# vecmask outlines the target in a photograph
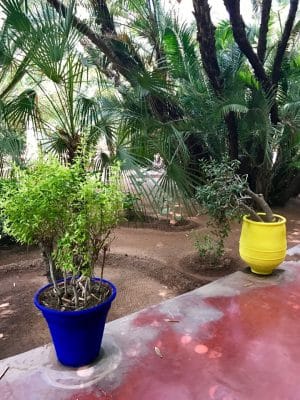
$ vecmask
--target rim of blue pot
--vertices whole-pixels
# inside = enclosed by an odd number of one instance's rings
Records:
[[[85,314],[87,314],[92,312],[96,309],[107,304],[112,302],[115,298],[117,293],[117,290],[114,284],[108,280],[95,277],[91,279],[94,280],[102,282],[108,284],[112,290],[111,294],[105,301],[98,304],[92,307],[86,309],[80,310],[64,311],[58,310],[44,306],[44,305],[40,304],[39,299],[40,294],[48,288],[54,285],[50,283],[44,286],[37,291],[34,296],[34,304],[38,309],[42,311],[46,311],[48,313],[57,314],[57,313],[65,315],[74,315],[78,313]],[[63,282],[63,279],[57,281],[57,283]]]

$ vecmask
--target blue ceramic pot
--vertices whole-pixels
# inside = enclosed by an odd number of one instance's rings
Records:
[[[106,318],[112,302],[115,299],[117,291],[115,286],[110,282],[103,279],[102,282],[108,285],[111,289],[111,295],[106,301],[91,308],[77,311],[61,311],[45,307],[39,303],[39,295],[46,289],[53,285],[49,284],[41,288],[34,296],[34,304],[42,313],[47,322],[53,341],[58,360],[64,365],[73,367],[77,367],[89,364],[96,359],[99,353],[101,345]],[[100,281],[99,277],[94,279]]]

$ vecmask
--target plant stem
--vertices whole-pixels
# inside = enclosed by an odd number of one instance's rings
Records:
[[[105,246],[104,245],[103,251],[103,255],[101,269],[101,280],[103,279],[104,271],[104,269],[106,258],[107,247]]]
[[[273,213],[271,209],[264,199],[263,195],[259,195],[253,192],[251,189],[247,188],[246,191],[246,192],[255,202],[263,211],[266,215],[266,222],[272,222],[274,219]]]
[[[243,208],[250,214],[252,220],[259,222],[264,222],[263,220],[252,208],[245,204],[241,202],[240,205]]]
[[[78,295],[76,285],[76,277],[73,275],[71,279],[71,282],[70,283],[72,287],[73,291],[74,297],[73,296],[74,300],[75,308],[79,307],[78,306]]]
[[[51,279],[53,283],[54,289],[58,296],[60,296],[61,292],[60,293],[60,289],[59,289],[54,276],[54,268],[52,256],[50,254],[49,258],[49,262],[50,272]]]
[[[60,299],[61,292],[57,285],[54,273],[54,266],[51,249],[51,246],[42,244],[40,246],[42,250],[42,251],[46,258],[48,263],[50,276],[52,283],[53,283],[54,291],[58,296]]]
[[[76,289],[76,285],[75,284],[72,286],[74,295],[74,300],[75,308],[79,307],[78,306],[78,294]]]
[[[84,287],[84,304],[86,307],[87,303],[88,289],[88,284],[89,278],[86,278],[86,281]]]
[[[64,295],[67,296],[67,275],[66,271],[63,271],[64,285]]]

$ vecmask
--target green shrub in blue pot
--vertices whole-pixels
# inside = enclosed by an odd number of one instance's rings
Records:
[[[86,167],[85,160],[79,159],[71,166],[61,165],[57,159],[39,159],[28,170],[19,172],[19,177],[16,185],[8,191],[1,205],[1,212],[5,222],[5,231],[22,244],[38,244],[49,268],[51,283],[42,288],[35,294],[34,303],[43,314],[48,324],[58,359],[62,364],[73,367],[77,367],[91,363],[99,354],[106,318],[112,302],[116,295],[116,287],[110,282],[103,279],[103,269],[106,252],[110,242],[111,232],[118,222],[122,211],[123,195],[120,189],[118,166],[112,167],[109,174],[109,181],[104,182]],[[101,275],[98,279],[94,275],[94,269],[101,253],[103,257]],[[63,278],[58,280],[59,272]]]

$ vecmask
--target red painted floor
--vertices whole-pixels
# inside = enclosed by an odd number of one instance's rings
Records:
[[[200,289],[178,298],[135,314],[126,325],[113,323],[108,333],[113,335],[122,353],[122,359],[118,368],[105,378],[86,388],[73,390],[51,386],[41,378],[38,368],[28,374],[24,373],[1,384],[0,398],[4,400],[26,399],[113,400],[294,400],[300,399],[300,263],[286,263],[285,271],[268,281],[241,273],[232,276],[221,281],[221,287],[228,289],[225,296],[220,295],[220,283],[216,287],[216,296],[212,284],[209,296]],[[146,331],[150,331],[154,334],[147,337]],[[229,295],[231,289],[235,294]],[[145,338],[140,336],[145,332]]]
[[[225,313],[223,318],[200,327],[196,336],[175,334],[171,329],[164,329],[158,339],[153,342],[151,348],[158,346],[164,358],[159,359],[153,351],[139,361],[138,365],[127,376],[120,387],[111,394],[113,399],[150,400],[170,399],[174,400],[203,399],[222,400],[261,399],[300,399],[300,299],[299,284],[292,284],[284,288],[277,287],[258,289],[242,295],[228,298],[209,299],[205,301]],[[141,322],[139,317],[136,323],[149,323],[143,314]],[[159,321],[165,317],[162,315],[153,315],[152,318]]]

